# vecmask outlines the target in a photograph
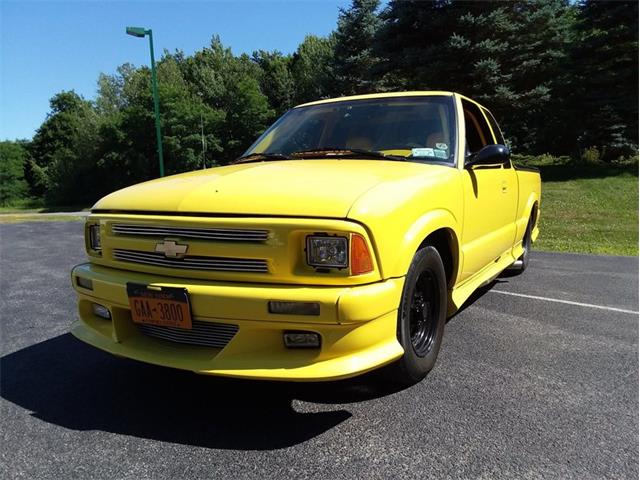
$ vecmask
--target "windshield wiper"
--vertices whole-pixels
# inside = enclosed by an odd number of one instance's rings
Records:
[[[290,156],[278,153],[261,152],[263,153],[252,153],[248,155],[237,158],[233,163],[235,164],[242,163],[256,162],[268,160],[289,160],[292,158]]]
[[[379,151],[370,150],[355,148],[339,148],[323,147],[307,150],[297,151],[290,154],[293,157],[315,157],[319,156],[326,157],[352,157],[356,158],[361,157],[377,159],[400,161],[405,161],[406,157],[399,155],[391,155],[385,154]]]

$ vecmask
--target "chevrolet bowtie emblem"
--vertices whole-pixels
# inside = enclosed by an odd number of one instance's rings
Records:
[[[165,240],[161,243],[157,243],[155,247],[155,252],[164,253],[165,257],[170,258],[182,258],[186,253],[189,245],[184,245],[178,244],[172,240]]]

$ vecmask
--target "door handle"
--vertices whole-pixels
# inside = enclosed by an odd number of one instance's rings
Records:
[[[502,193],[507,193],[508,189],[508,185],[506,181],[503,181],[502,183],[501,190],[502,188]]]

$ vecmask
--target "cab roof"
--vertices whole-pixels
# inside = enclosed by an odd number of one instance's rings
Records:
[[[400,97],[431,96],[453,96],[455,92],[439,91],[403,91],[401,92],[393,92],[377,93],[358,95],[340,97],[320,100],[297,105],[295,108],[303,107],[322,104],[346,101],[357,100]]]

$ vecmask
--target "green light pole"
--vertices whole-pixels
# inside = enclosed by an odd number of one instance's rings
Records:
[[[126,34],[143,39],[147,35],[149,36],[149,40],[151,63],[152,89],[154,105],[156,134],[157,140],[157,148],[159,159],[160,178],[164,176],[164,171],[163,152],[161,136],[160,118],[158,93],[157,84],[157,79],[154,56],[152,30],[141,27],[126,27]]]

